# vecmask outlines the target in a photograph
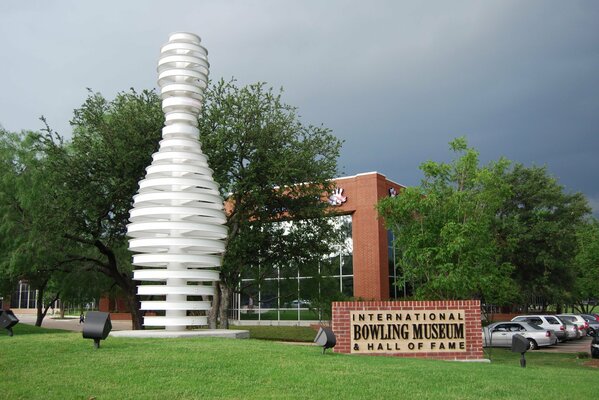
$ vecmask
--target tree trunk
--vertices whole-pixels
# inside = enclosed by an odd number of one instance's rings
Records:
[[[132,327],[133,330],[144,330],[143,321],[143,313],[140,308],[141,308],[141,302],[137,298],[136,293],[129,293],[126,297],[126,301],[131,315]]]
[[[231,292],[229,287],[222,281],[220,284],[220,294],[221,294],[219,311],[220,323],[220,329],[228,329],[229,327],[228,318],[229,298]]]
[[[50,307],[52,307],[59,298],[60,292],[56,293],[56,295],[50,300],[48,304],[44,305],[43,302],[43,298],[44,288],[38,289],[37,310],[37,316],[35,325],[39,327],[42,325],[43,320],[47,314]],[[43,311],[42,309],[43,306]]]
[[[43,308],[43,297],[45,289],[45,283],[42,287],[38,288],[37,301],[37,314],[36,319],[35,326],[40,327],[41,327],[44,318],[47,312],[47,307],[44,312]]]
[[[107,264],[100,271],[111,277],[115,281],[116,285],[120,287],[126,295],[125,300],[127,303],[132,320],[132,330],[143,330],[143,314],[140,309],[141,303],[136,296],[137,287],[134,282],[131,275],[123,272],[119,271],[116,257],[114,251],[99,240],[95,240],[94,244],[101,253],[107,257]]]
[[[220,310],[221,303],[220,300],[221,299],[220,292],[220,282],[214,282],[215,290],[215,294],[212,300],[212,306],[208,314],[208,321],[210,329],[217,329],[217,321]]]

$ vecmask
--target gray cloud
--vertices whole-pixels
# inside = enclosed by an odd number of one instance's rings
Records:
[[[402,184],[417,184],[421,176],[417,166],[426,159],[448,160],[447,143],[456,136],[466,135],[485,161],[503,156],[525,164],[546,165],[568,190],[585,192],[598,212],[599,171],[599,127],[599,4],[593,1],[435,1],[419,2],[385,1],[364,2],[352,1],[175,1],[168,2],[136,1],[79,2],[75,1],[0,3],[0,44],[4,54],[0,68],[4,89],[0,101],[0,123],[9,130],[40,129],[39,116],[45,114],[54,128],[68,136],[72,110],[82,104],[88,86],[108,96],[129,88],[154,88],[158,50],[172,31],[191,31],[201,35],[210,53],[212,79],[235,77],[243,84],[262,80],[285,89],[285,101],[298,107],[304,122],[328,126],[346,142],[341,159],[346,174],[377,170]]]

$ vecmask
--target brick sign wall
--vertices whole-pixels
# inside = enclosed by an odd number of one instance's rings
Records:
[[[457,300],[453,301],[396,301],[336,302],[332,303],[333,313],[332,327],[337,339],[337,344],[333,351],[340,353],[386,355],[454,360],[478,360],[483,358],[480,304],[479,300]]]

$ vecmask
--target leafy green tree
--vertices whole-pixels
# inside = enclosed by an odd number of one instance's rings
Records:
[[[72,259],[79,261],[82,268],[104,274],[122,290],[131,313],[134,327],[139,330],[142,326],[141,314],[136,296],[136,286],[131,273],[131,255],[127,248],[126,227],[133,196],[138,188],[138,184],[151,160],[151,154],[157,150],[164,119],[160,106],[160,98],[152,91],[136,92],[132,90],[118,94],[111,102],[100,94],[91,92],[81,108],[76,109],[71,123],[74,129],[72,141],[65,143],[48,128],[44,132],[43,149],[48,158],[52,171],[50,188],[54,201],[52,205],[57,217],[54,229],[73,244],[79,246],[77,254],[72,254]]]
[[[420,299],[455,299],[478,298],[487,303],[504,304],[514,299],[515,289],[511,278],[512,266],[500,259],[499,245],[494,234],[495,216],[510,194],[510,187],[504,182],[503,177],[509,165],[508,161],[502,159],[483,167],[479,166],[478,153],[472,148],[468,148],[465,138],[458,138],[450,143],[450,148],[458,157],[449,163],[425,162],[420,167],[424,174],[421,185],[403,190],[399,196],[382,199],[377,206],[380,216],[384,218],[386,226],[394,232],[399,258],[399,264],[405,279],[413,289],[414,297]]]
[[[575,278],[571,298],[569,302],[575,305],[579,312],[589,314],[599,299],[599,222],[596,218],[591,218],[579,227],[577,233],[577,241],[578,245],[576,254],[573,265]]]
[[[321,198],[333,187],[330,179],[336,175],[336,165],[340,144],[326,128],[301,125],[294,109],[281,102],[280,96],[260,83],[241,88],[221,81],[207,92],[204,114],[200,119],[201,140],[223,195],[227,199],[229,235],[221,273],[222,303],[215,299],[215,309],[220,309],[221,320],[225,326],[230,291],[238,288],[240,274],[248,269],[264,271],[259,278],[276,266],[282,267],[312,262],[330,251],[335,237],[335,226],[324,218],[328,210]],[[137,288],[131,278],[131,255],[127,249],[126,227],[132,199],[161,137],[163,118],[159,97],[153,92],[138,93],[132,90],[109,101],[97,93],[91,93],[82,106],[76,110],[72,123],[74,130],[72,142],[65,143],[48,127],[40,143],[52,172],[48,181],[52,201],[46,206],[54,212],[52,221],[55,230],[78,250],[71,255],[71,260],[79,262],[81,268],[102,273],[111,279],[125,295],[132,313],[134,327],[141,328],[141,318],[135,293]],[[272,223],[294,219],[294,224]]]
[[[329,253],[339,237],[339,230],[328,217],[330,211],[322,196],[333,189],[332,179],[337,175],[337,163],[341,142],[332,135],[329,129],[321,126],[304,125],[299,119],[296,109],[283,103],[280,94],[260,83],[238,88],[235,83],[222,80],[208,88],[204,110],[199,120],[200,139],[223,196],[227,201],[227,225],[229,229],[226,251],[221,269],[220,296],[214,303],[213,310],[219,310],[221,325],[226,327],[229,297],[233,291],[238,290],[241,276],[251,274],[258,282],[276,267],[286,269],[299,268],[303,265],[313,264]],[[215,326],[216,316],[211,315],[211,324]],[[284,220],[294,223],[276,223]]]
[[[505,176],[505,181],[511,188],[512,193],[504,202],[498,213],[497,234],[502,244],[502,260],[515,266],[513,276],[523,296],[521,301],[526,308],[533,302],[543,310],[550,304],[563,304],[573,288],[575,273],[573,264],[577,249],[577,230],[590,211],[587,201],[581,193],[568,194],[554,177],[550,176],[545,167],[526,167],[517,163]]]
[[[67,255],[70,251],[69,244],[60,234],[53,230],[55,217],[51,207],[53,200],[49,186],[49,173],[47,158],[38,148],[39,135],[31,131],[19,134],[0,131],[0,164],[2,164],[2,178],[0,182],[0,247],[4,256],[0,259],[0,269],[4,291],[12,291],[18,281],[26,280],[32,290],[37,290],[37,316],[36,325],[40,326],[50,306],[57,300],[59,293],[48,290],[59,274],[64,275],[68,273],[71,266]]]

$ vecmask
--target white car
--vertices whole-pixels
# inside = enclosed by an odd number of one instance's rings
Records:
[[[552,330],[544,329],[526,322],[498,322],[489,325],[483,328],[483,347],[512,347],[512,338],[515,334],[519,334],[525,337],[529,342],[529,348],[533,350],[540,347],[553,345],[557,343],[557,338]]]
[[[309,308],[311,304],[312,303],[308,300],[298,299],[300,300],[294,300],[289,303],[289,307],[292,308],[296,309],[299,308]]]
[[[567,340],[567,336],[566,327],[556,316],[550,315],[522,315],[514,317],[511,321],[522,322],[527,322],[538,326],[545,329],[552,330],[558,339],[558,341],[563,341]]]

